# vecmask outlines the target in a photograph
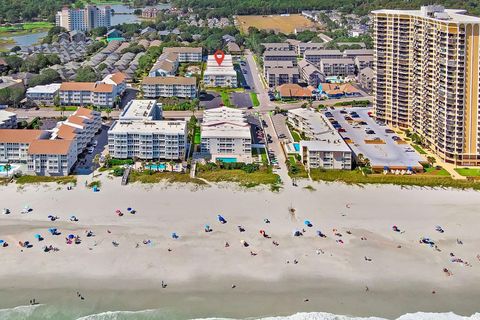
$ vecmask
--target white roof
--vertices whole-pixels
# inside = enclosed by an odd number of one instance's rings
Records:
[[[389,9],[377,10],[371,12],[374,14],[384,14],[407,15],[414,16],[429,19],[435,21],[447,22],[456,23],[480,23],[480,17],[470,16],[466,15],[466,10],[462,9],[445,9],[438,6],[424,6],[419,10],[393,10]],[[426,15],[426,12],[431,12],[432,16]]]
[[[299,108],[287,111],[302,118],[305,126],[307,124],[315,139],[316,140],[306,141],[301,140],[300,145],[308,147],[312,151],[342,151],[346,152],[351,151],[350,149],[338,132],[333,127],[326,117],[322,114],[306,108]]]
[[[156,108],[157,108],[157,104],[156,100],[131,100],[124,109],[120,116],[120,119],[125,120],[152,120],[152,115]],[[161,103],[160,106],[161,108]]]
[[[221,107],[219,108],[205,110],[204,113],[202,125],[202,132],[201,134],[202,138],[227,137],[233,138],[234,137],[245,139],[251,139],[250,126],[246,118],[245,112],[241,110],[225,107]]]
[[[111,133],[119,133],[132,134],[136,133],[141,134],[168,134],[177,135],[175,134],[183,135],[185,134],[186,126],[187,125],[186,121],[180,120],[158,120],[154,121],[144,120],[117,120],[110,128],[108,132]]]
[[[0,123],[10,119],[12,117],[17,115],[15,113],[3,110],[0,110]]]
[[[342,138],[339,139],[335,137],[330,137],[326,133],[324,139],[320,140],[316,140],[306,141],[304,140],[300,141],[300,147],[306,147],[310,151],[324,151],[330,152],[334,151],[345,152],[351,152],[350,148],[347,145]]]
[[[53,94],[59,90],[61,85],[62,84],[52,83],[54,84],[43,85],[39,85],[27,89],[27,94],[32,93],[46,93]]]
[[[209,55],[208,58],[207,63],[207,67],[205,72],[204,75],[219,75],[236,76],[236,72],[233,67],[232,56],[230,55],[226,55],[225,54],[224,59],[220,65],[218,64],[213,55]]]

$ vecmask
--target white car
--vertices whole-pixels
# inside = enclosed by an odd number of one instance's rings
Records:
[[[90,147],[88,150],[88,152],[89,154],[93,154],[94,150],[94,147]]]
[[[98,145],[98,141],[96,140],[94,140],[92,144],[94,148],[95,147]]]

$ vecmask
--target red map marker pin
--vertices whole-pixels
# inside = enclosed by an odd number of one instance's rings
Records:
[[[214,53],[214,57],[217,62],[219,66],[221,65],[225,57],[225,55],[223,51],[222,50],[218,50]]]

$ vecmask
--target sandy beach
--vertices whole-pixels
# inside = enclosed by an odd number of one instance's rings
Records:
[[[349,186],[341,184],[310,183],[316,191],[287,186],[277,194],[265,189],[244,189],[231,185],[200,187],[177,184],[139,185],[121,186],[119,180],[102,179],[101,191],[95,193],[84,187],[82,181],[72,190],[56,185],[32,185],[21,188],[14,184],[0,187],[0,206],[11,209],[10,215],[0,215],[0,238],[10,245],[0,248],[0,309],[30,304],[30,300],[55,308],[58,318],[71,319],[102,311],[159,309],[170,314],[167,319],[184,319],[216,316],[238,318],[293,314],[297,312],[327,312],[357,316],[375,316],[393,319],[409,312],[449,312],[469,316],[480,310],[480,259],[479,213],[480,193],[472,191],[438,190],[392,186]],[[68,234],[80,235],[81,244],[66,244]],[[430,238],[436,245],[418,243],[422,237]],[[30,241],[31,248],[21,248],[18,241]],[[27,205],[34,209],[30,214],[19,213]],[[43,247],[51,245],[60,250],[44,252]],[[53,236],[47,230],[53,227],[62,234]],[[228,222],[222,224],[217,220],[218,213]],[[59,216],[57,221],[49,221],[48,215]],[[34,234],[40,234],[45,240],[36,240]],[[295,229],[304,235],[294,238]],[[137,210],[134,215],[127,211],[128,207]],[[92,231],[94,236],[86,238],[86,231]],[[75,222],[68,219],[73,215],[79,219]],[[305,226],[305,220],[311,221],[312,227]],[[175,233],[180,237],[174,240],[171,233]],[[119,208],[124,216],[114,213]],[[205,225],[213,230],[205,233]],[[319,238],[317,230],[326,235]],[[444,232],[435,231],[439,225]],[[246,230],[240,233],[238,225]],[[259,231],[264,230],[268,238]]]

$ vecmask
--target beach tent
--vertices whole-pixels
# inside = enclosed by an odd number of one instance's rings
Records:
[[[219,215],[217,217],[219,222],[223,224],[225,224],[227,222],[225,218],[223,216]]]

